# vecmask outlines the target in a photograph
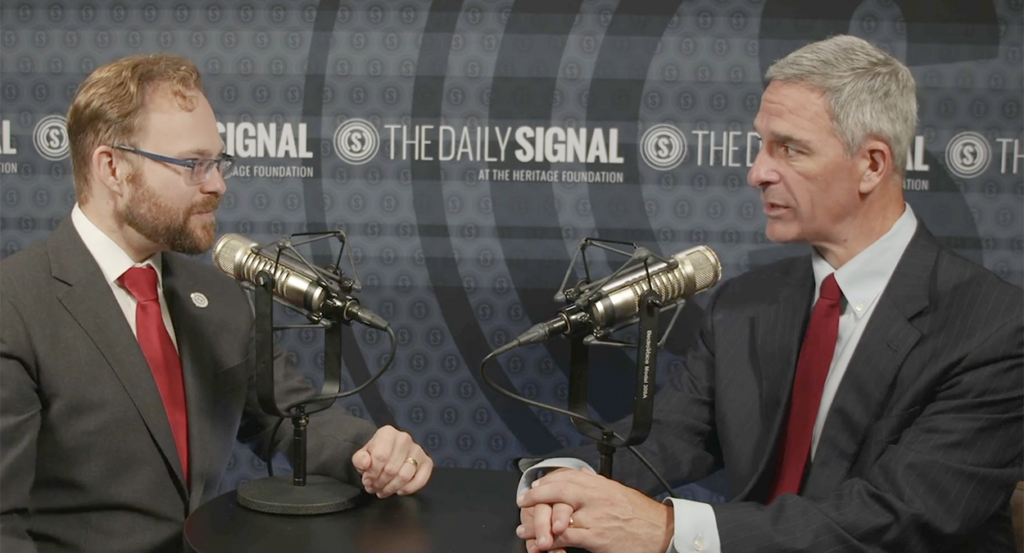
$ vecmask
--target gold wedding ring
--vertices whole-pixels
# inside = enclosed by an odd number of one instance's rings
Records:
[[[418,468],[418,462],[415,458],[411,457],[409,457],[404,461],[407,463],[411,463],[414,467]]]
[[[570,517],[568,525],[569,527],[573,527],[574,526],[574,522],[573,517]]]

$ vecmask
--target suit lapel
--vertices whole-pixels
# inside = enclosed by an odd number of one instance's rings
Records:
[[[909,321],[928,305],[928,292],[939,245],[920,221],[918,230],[896,268],[860,339],[828,413],[810,471],[804,484],[803,493],[811,497],[827,495],[846,478],[850,466],[856,460],[871,422],[879,418],[889,400],[889,389],[904,360],[922,335]]]
[[[163,278],[164,294],[175,330],[182,367],[186,396],[189,440],[190,488],[191,510],[195,509],[202,498],[208,472],[202,453],[212,449],[211,418],[212,401],[211,392],[214,388],[212,371],[202,370],[210,364],[202,358],[209,350],[203,346],[209,339],[208,333],[212,330],[210,324],[204,324],[205,306],[200,308],[192,298],[193,293],[203,294],[203,298],[209,297],[188,271],[181,270],[180,263],[175,254],[163,254]]]
[[[117,301],[109,291],[109,286],[102,272],[68,217],[59,226],[48,241],[48,246],[53,277],[67,284],[68,288],[59,295],[58,299],[89,336],[107,361],[134,405],[175,476],[177,485],[183,499],[187,497],[181,465],[163,402],[149,367]]]
[[[741,499],[749,495],[756,500],[766,490],[765,485],[772,475],[770,468],[774,466],[776,444],[786,415],[804,328],[808,321],[813,292],[814,280],[809,256],[797,260],[792,269],[781,279],[775,300],[765,304],[754,316],[755,334],[755,349],[752,362],[759,368],[756,372],[760,377],[760,402],[761,420],[768,421],[756,437],[751,436],[751,442],[756,443],[755,454],[761,460],[746,486],[737,497]]]

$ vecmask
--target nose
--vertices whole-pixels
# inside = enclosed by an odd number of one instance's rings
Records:
[[[202,192],[206,194],[215,194],[221,197],[226,191],[226,183],[224,178],[220,171],[215,169],[216,170],[211,171],[208,177],[201,185]]]
[[[748,173],[747,180],[749,185],[756,187],[762,187],[779,182],[779,175],[777,170],[776,170],[769,154],[763,146],[758,152],[752,165]]]

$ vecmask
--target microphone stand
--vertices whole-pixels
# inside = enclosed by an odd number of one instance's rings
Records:
[[[566,302],[567,306],[556,319],[536,325],[519,337],[493,350],[481,360],[479,369],[482,380],[501,395],[531,406],[568,416],[577,430],[584,436],[596,441],[600,456],[598,473],[611,479],[615,449],[626,446],[652,473],[670,495],[675,497],[671,486],[634,446],[646,440],[653,422],[653,401],[658,350],[664,346],[686,302],[677,294],[669,297],[674,299],[675,312],[662,335],[660,314],[666,308],[651,275],[649,263],[653,258],[666,267],[675,268],[676,259],[664,259],[630,242],[585,238],[581,242],[567,270],[555,300]],[[538,402],[504,388],[487,374],[486,367],[489,361],[512,349],[544,340],[556,333],[570,338],[570,368],[568,405],[566,409]],[[589,349],[593,345],[636,348],[635,395],[632,427],[628,438],[622,438],[609,426],[590,417],[587,407],[589,362]],[[645,270],[646,281],[644,290],[636,299],[637,315],[609,327],[595,326],[594,316],[590,308],[606,294],[602,287],[641,265]],[[629,261],[607,277],[592,281],[585,250],[590,246],[596,246],[607,251],[629,257]],[[636,343],[609,340],[608,336],[634,323],[639,323],[639,335]],[[583,261],[585,277],[570,288],[565,288],[580,257]],[[634,249],[632,254],[607,244],[631,245]]]
[[[281,410],[278,406],[275,393],[274,338],[273,311],[275,278],[266,271],[260,271],[255,277],[255,349],[257,396],[260,407],[266,414],[291,418],[293,429],[292,451],[293,477],[275,476],[257,479],[241,484],[237,490],[237,500],[240,505],[256,511],[275,514],[306,515],[323,514],[345,510],[358,505],[365,496],[359,487],[341,482],[333,478],[306,474],[307,430],[310,415],[328,409],[339,395],[342,383],[341,373],[342,331],[340,322],[317,320],[319,324],[298,326],[305,329],[311,326],[325,327],[325,374],[320,396],[311,401]]]
[[[653,421],[653,401],[658,349],[657,339],[660,333],[660,312],[662,307],[659,295],[652,289],[648,289],[639,299],[639,332],[636,348],[635,388],[632,426],[627,439],[620,438],[608,427],[601,428],[588,421],[588,398],[589,349],[582,336],[576,335],[571,338],[570,355],[570,370],[568,400],[568,410],[580,416],[570,418],[574,427],[584,436],[596,441],[600,457],[598,473],[608,478],[612,478],[614,454],[617,448],[641,444],[648,437]],[[618,345],[605,342],[594,342],[595,344]]]
[[[673,269],[678,262],[673,259],[664,259],[630,242],[585,238],[581,242],[567,270],[555,299],[565,301],[567,306],[557,326],[553,324],[536,334],[524,333],[526,342],[517,339],[494,350],[481,362],[481,375],[485,382],[501,394],[533,406],[568,415],[573,425],[583,436],[596,441],[600,456],[598,473],[611,479],[615,449],[627,446],[646,466],[650,464],[632,447],[646,441],[653,423],[653,402],[658,351],[663,346],[685,303],[679,300],[666,332],[661,336],[661,312],[664,308],[662,297],[654,285],[649,266],[651,258]],[[538,335],[544,338],[555,332],[570,338],[570,368],[567,410],[535,402],[504,389],[488,378],[484,368],[488,360],[515,347],[533,342]],[[593,345],[636,348],[633,416],[631,429],[627,438],[622,438],[608,426],[591,418],[588,412],[589,370],[589,349]],[[641,266],[646,274],[646,287],[636,300],[637,314],[609,328],[593,328],[594,318],[588,307],[604,297],[603,286],[624,273]],[[611,274],[595,282],[591,278],[586,252],[588,246],[596,246],[607,251],[629,257],[629,261]],[[633,323],[639,323],[639,335],[635,344],[607,339],[609,335]],[[565,288],[580,257],[586,276],[570,288]],[[631,254],[608,244],[630,245],[635,249]]]

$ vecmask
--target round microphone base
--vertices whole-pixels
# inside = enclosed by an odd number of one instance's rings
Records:
[[[306,486],[294,486],[291,476],[279,476],[264,478],[247,482],[237,488],[237,500],[239,504],[252,510],[274,514],[299,515],[316,515],[342,511],[362,504],[369,496],[358,487],[340,482],[331,478],[313,475],[306,477]]]

